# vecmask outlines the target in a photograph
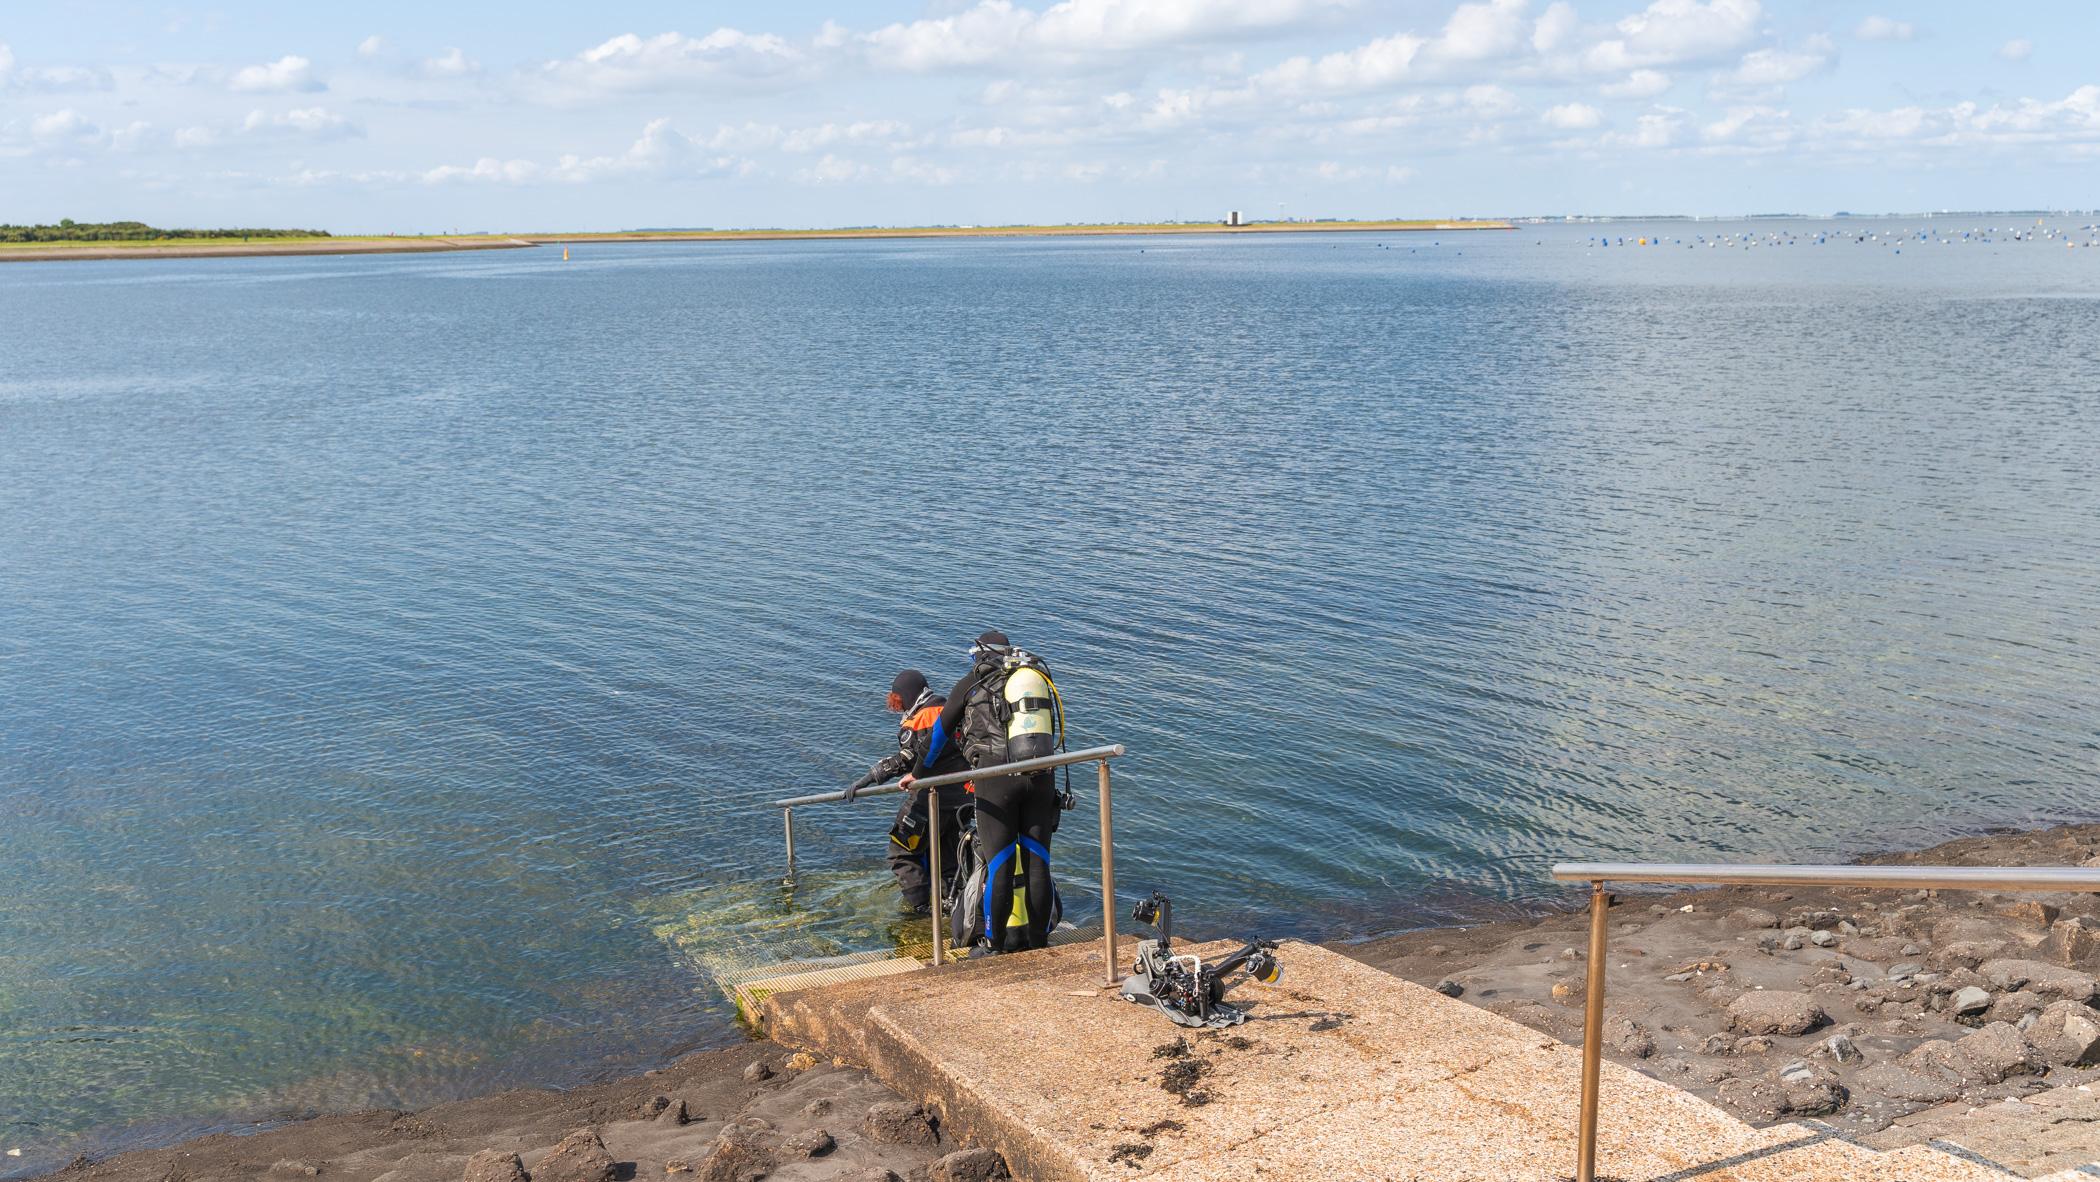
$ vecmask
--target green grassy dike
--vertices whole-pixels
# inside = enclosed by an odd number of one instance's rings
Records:
[[[785,229],[773,228],[553,233],[433,235],[342,235],[200,236],[96,240],[0,241],[0,261],[75,258],[120,258],[289,254],[350,254],[462,250],[615,242],[731,241],[985,237],[1247,234],[1366,231],[1391,232],[1514,229],[1507,221],[1451,219],[1262,223],[1230,227],[1215,223],[1135,223],[1056,225],[865,227],[825,229]]]

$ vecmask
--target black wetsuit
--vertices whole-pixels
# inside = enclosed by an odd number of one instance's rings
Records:
[[[1060,814],[1053,773],[1047,771],[1023,776],[1002,776],[974,781],[978,848],[988,864],[984,897],[986,910],[984,929],[994,946],[1004,950],[1004,943],[992,934],[1006,932],[1011,913],[1016,869],[1022,872],[1028,917],[1025,948],[1047,947],[1052,895],[1049,848]],[[960,746],[962,715],[979,673],[974,669],[955,684],[935,724],[915,775],[934,774],[921,768],[937,765],[944,754]]]
[[[923,839],[928,827],[926,789],[906,793],[897,811],[891,834],[888,860],[907,907],[921,909],[931,905],[932,889],[928,852]],[[884,783],[916,768],[930,745],[933,728],[945,705],[941,697],[925,691],[903,712],[898,731],[898,749],[871,768],[864,783]],[[936,790],[941,810],[941,858],[944,878],[952,878],[958,866],[962,811],[971,801],[961,784]],[[967,766],[959,751],[951,750],[929,761],[932,769],[918,774],[931,775],[963,770]],[[899,834],[916,833],[915,845],[908,846],[899,840]]]

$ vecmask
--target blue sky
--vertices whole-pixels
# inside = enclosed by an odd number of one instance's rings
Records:
[[[166,6],[88,2],[0,6],[0,222],[134,217],[165,225],[311,225],[339,232],[1198,219],[1241,208],[1253,216],[1436,216],[1575,212],[1703,214],[2100,206],[2100,32],[2089,3],[1927,4],[1841,0],[1443,0],[937,0],[931,3],[606,3],[527,11],[494,3]]]

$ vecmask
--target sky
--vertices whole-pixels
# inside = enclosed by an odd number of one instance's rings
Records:
[[[0,1],[0,222],[137,219],[165,226],[269,225],[354,233],[1201,220],[1239,209],[1249,218],[2060,209],[2100,207],[2100,29],[2089,0],[1984,5],[1860,0],[934,0],[930,3],[721,2],[519,5],[482,2],[184,6]]]

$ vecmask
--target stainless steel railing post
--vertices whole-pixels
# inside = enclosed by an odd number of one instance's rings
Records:
[[[1595,1182],[1596,1156],[1607,953],[1609,896],[1602,881],[1592,881],[1591,885],[1590,918],[1582,1074],[1577,1182]]]
[[[1104,976],[1107,987],[1115,987],[1118,983],[1114,857],[1112,830],[1112,799],[1110,766],[1107,758],[1098,762],[1098,778],[1100,845],[1101,862],[1100,866],[1104,936]]]
[[[795,861],[794,808],[784,808],[783,813],[785,832],[786,862],[786,871],[782,885],[792,886],[794,881]]]
[[[930,906],[932,925],[931,963],[937,967],[944,963],[943,929],[944,925],[942,865],[942,843],[938,789],[927,789],[926,802],[929,816],[928,833],[929,848]]]

